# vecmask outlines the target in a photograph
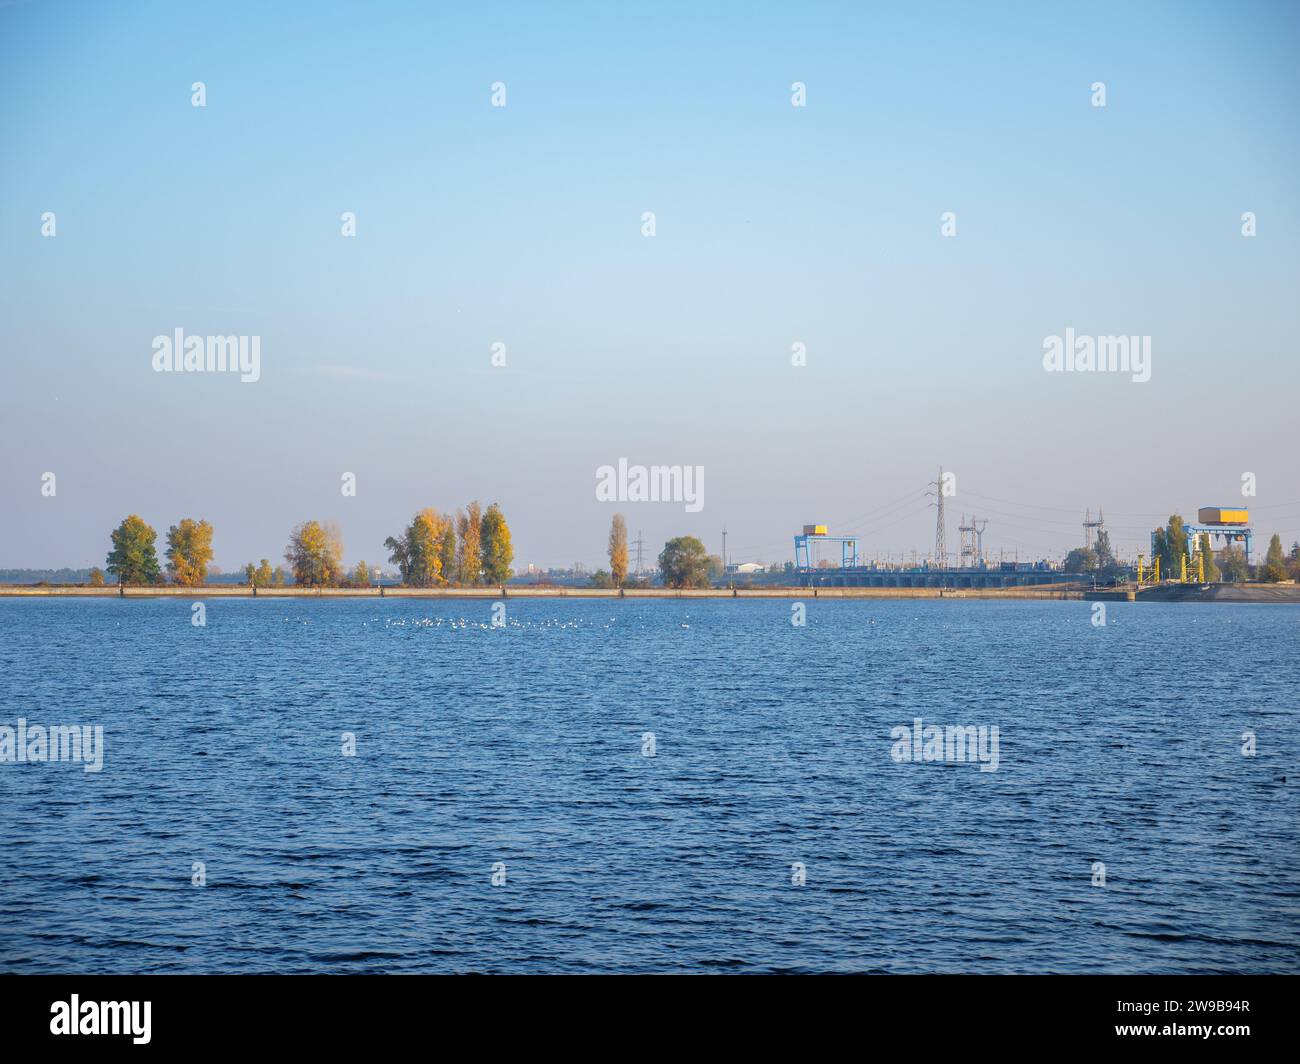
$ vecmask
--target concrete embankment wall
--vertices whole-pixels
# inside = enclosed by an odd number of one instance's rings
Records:
[[[612,599],[805,599],[834,600],[940,599],[1017,601],[1055,599],[1072,599],[1183,602],[1300,603],[1300,584],[1267,584],[1165,585],[1161,587],[1093,589],[1081,584],[975,589],[931,588],[838,588],[762,587],[731,589],[633,589],[619,590],[584,588],[523,586],[429,589],[384,587],[382,597],[435,599]],[[201,587],[150,586],[128,587],[121,593],[116,585],[99,588],[70,586],[0,585],[0,597],[183,598],[333,599],[381,597],[379,588],[263,588],[254,597],[250,588],[240,585],[213,585]]]
[[[580,588],[509,586],[503,588],[442,588],[428,589],[384,587],[382,598],[474,599],[518,599],[541,598],[607,599],[611,598],[640,599],[988,599],[1011,600],[1082,598],[1082,589],[1062,585],[995,589],[887,588],[814,588],[780,587],[734,589],[626,589],[620,594],[619,590]],[[263,588],[254,597],[250,588],[239,585],[215,585],[200,587],[115,587],[41,587],[29,585],[0,586],[0,596],[27,597],[166,598],[302,598],[321,599],[382,597],[378,588]]]
[[[1140,601],[1189,602],[1276,603],[1289,603],[1300,604],[1300,585],[1293,583],[1276,584],[1256,584],[1170,585],[1144,589],[1140,594]]]

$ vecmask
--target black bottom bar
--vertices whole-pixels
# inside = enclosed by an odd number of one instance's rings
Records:
[[[1299,984],[1295,976],[949,976],[809,978],[698,976],[665,977],[233,976],[0,976],[6,1046],[92,1052],[111,1048],[134,1052],[255,1049],[396,1050],[415,1042],[433,1046],[481,1046],[486,1053],[518,1045],[572,1049],[590,1044],[658,1047],[673,1053],[761,1038],[768,1047],[806,1051],[846,1037],[861,1048],[961,1049],[1158,1047],[1163,1052],[1274,1051],[1287,1042]]]

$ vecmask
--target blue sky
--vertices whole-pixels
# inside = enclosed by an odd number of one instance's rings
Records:
[[[922,492],[941,464],[957,473],[947,541],[962,509],[988,518],[985,546],[1034,558],[1076,545],[1085,506],[1104,506],[1116,545],[1133,551],[1159,516],[1239,500],[1242,472],[1256,474],[1258,531],[1300,538],[1300,463],[1296,462],[1297,247],[1298,9],[1286,4],[902,5],[548,5],[123,4],[36,2],[0,5],[0,370],[0,566],[102,565],[111,527],[136,511],[161,532],[184,515],[213,521],[218,565],[280,557],[290,526],[309,517],[338,521],[350,560],[383,561],[382,542],[421,507],[499,501],[515,531],[517,565],[599,564],[613,506],[595,500],[595,468],[618,461],[705,466],[705,510],[660,503],[621,507],[655,553],[669,535],[698,534],[716,551],[725,522],[733,560],[785,560],[804,521],[862,534],[866,555],[928,549],[935,523]],[[151,371],[152,337],[174,331],[261,336],[261,381]],[[1043,372],[1042,340],[1065,331],[1152,336],[1153,379]],[[341,212],[357,213],[357,237],[340,236]],[[942,212],[957,213],[957,236],[939,236]],[[1241,237],[1242,212],[1257,214],[1258,237]],[[790,107],[793,81],[807,84],[807,107]],[[793,342],[807,344],[808,366],[789,365]],[[39,493],[44,471],[59,476],[55,499]],[[1107,107],[1090,106],[1092,82],[1106,83]],[[358,496],[341,497],[342,473],[357,474]],[[191,107],[192,82],[206,83],[207,107]],[[44,211],[56,212],[57,237],[41,237]],[[506,368],[488,362],[495,341],[507,344]],[[495,81],[507,85],[507,107],[489,105]],[[656,236],[640,235],[645,210],[656,212]]]

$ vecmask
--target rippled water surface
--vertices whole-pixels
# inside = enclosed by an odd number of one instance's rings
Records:
[[[789,601],[513,601],[495,630],[489,601],[388,600],[207,600],[207,627],[194,627],[185,600],[0,600],[0,723],[102,724],[107,748],[102,773],[65,763],[0,763],[0,968],[11,971],[157,972],[460,971],[1300,971],[1299,607],[1112,603],[1102,629],[1085,602],[808,601],[808,627],[792,627]],[[890,730],[920,717],[935,724],[999,726],[999,766],[894,762]],[[1257,756],[1241,755],[1245,730],[1257,733]],[[193,862],[206,865],[206,887],[191,885]],[[356,734],[356,756],[342,756],[343,732]],[[1093,862],[1105,862],[1105,887],[1093,886]],[[791,885],[794,864],[806,866],[806,885]],[[644,732],[655,734],[655,757],[643,756]]]

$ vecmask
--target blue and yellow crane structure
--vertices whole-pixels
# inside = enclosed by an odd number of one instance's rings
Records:
[[[795,552],[795,565],[797,570],[811,570],[813,567],[811,559],[811,546],[815,543],[825,542],[841,544],[841,568],[856,567],[858,563],[857,548],[857,536],[830,536],[826,524],[804,524],[802,533],[794,536]]]
[[[1178,562],[1178,573],[1163,573],[1163,579],[1176,579],[1182,582],[1205,582],[1203,558],[1199,548],[1200,537],[1205,537],[1213,544],[1214,538],[1222,538],[1227,546],[1237,541],[1243,543],[1246,563],[1250,562],[1254,531],[1249,525],[1249,512],[1243,508],[1215,507],[1201,507],[1198,511],[1197,522],[1183,525],[1186,536],[1186,550]],[[1160,560],[1156,553],[1156,532],[1152,532],[1151,539],[1153,566],[1147,570],[1143,556],[1139,556],[1138,575],[1139,585],[1161,582]]]

